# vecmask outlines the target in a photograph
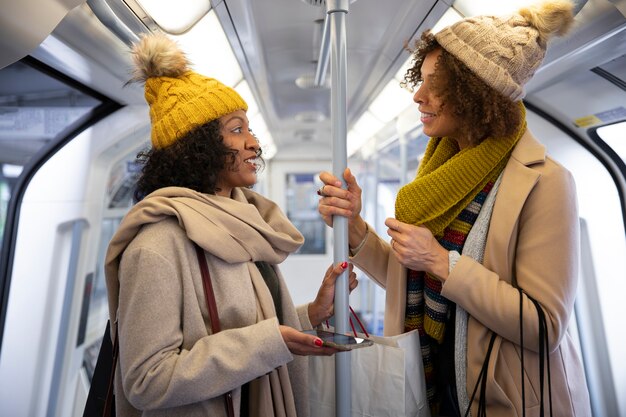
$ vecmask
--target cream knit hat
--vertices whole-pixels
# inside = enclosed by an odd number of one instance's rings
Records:
[[[490,86],[516,102],[525,96],[524,86],[532,77],[544,58],[548,40],[553,34],[564,35],[573,22],[573,3],[567,0],[553,0],[522,9],[510,16],[481,16],[466,18],[447,27],[435,34],[435,38],[444,49],[461,61],[472,71]]]

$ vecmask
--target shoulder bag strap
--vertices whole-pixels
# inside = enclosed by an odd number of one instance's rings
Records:
[[[495,340],[496,336],[495,332],[492,333],[488,347],[482,367],[475,385],[467,408],[463,417],[468,417],[470,414],[471,406],[478,390],[479,384],[481,389],[479,394],[478,417],[486,417],[486,386],[488,373],[489,361]]]
[[[540,376],[541,403],[540,408],[540,416],[544,417],[544,377],[547,367],[549,406],[550,417],[553,415],[551,389],[551,378],[549,354],[548,331],[547,322],[545,317],[545,313],[538,301],[526,294],[536,307],[539,320],[539,334]]]
[[[114,339],[111,334],[111,323],[108,319],[102,339],[95,368],[92,375],[91,383],[83,412],[83,417],[115,417],[115,405],[114,384],[115,374],[118,357],[118,347],[117,330]]]
[[[114,384],[116,367],[117,367],[118,355],[119,351],[118,338],[117,325],[116,327],[115,336],[113,340],[112,363],[112,368],[109,380],[107,391],[107,395],[105,401],[104,407],[103,416],[114,416],[115,414]],[[107,325],[110,331],[110,321]],[[103,340],[103,343],[107,342]]]
[[[220,330],[219,318],[213,289],[204,251],[201,247],[194,242],[194,244],[203,280],[203,286],[209,314],[209,317],[213,334],[218,333]],[[234,409],[232,397],[232,392],[225,393],[225,404],[228,417],[234,417]]]
[[[548,334],[547,322],[545,317],[545,313],[538,302],[527,294],[526,295],[536,307],[539,325],[539,355],[540,389],[540,417],[545,416],[544,403],[544,376],[547,365],[549,413],[551,417],[553,415],[549,353]],[[488,365],[496,335],[493,332],[490,341],[483,365],[469,402],[468,408],[465,413],[465,417],[469,415],[472,403],[480,384],[481,388],[479,396],[479,400],[478,417],[482,417],[486,416],[486,384]],[[522,398],[522,416],[526,415],[525,397],[524,366],[524,347],[523,324],[523,291],[518,287],[519,294],[520,310],[520,345],[521,355],[520,359],[521,365],[522,390],[521,394]]]
[[[540,417],[545,416],[544,403],[544,377],[547,365],[549,408],[550,416],[553,415],[551,388],[551,378],[549,352],[548,335],[548,329],[544,311],[539,302],[529,295],[525,294],[535,306],[538,316],[539,340],[539,355],[540,389]],[[524,353],[523,330],[523,291],[518,288],[520,295],[520,333],[521,355],[522,394],[522,402],[523,416],[525,416],[524,378]]]

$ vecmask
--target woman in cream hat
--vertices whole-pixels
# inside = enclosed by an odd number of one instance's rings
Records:
[[[173,41],[163,35],[151,35],[143,38],[133,49],[136,69],[135,80],[145,82],[145,96],[150,108],[152,149],[139,155],[144,168],[137,185],[138,202],[124,218],[109,245],[105,266],[111,323],[116,324],[119,343],[119,359],[116,372],[116,410],[118,416],[308,416],[307,389],[307,359],[302,355],[327,355],[336,352],[322,345],[321,339],[300,331],[320,324],[332,315],[335,279],[348,268],[347,261],[329,268],[315,300],[310,304],[295,308],[277,265],[303,244],[303,237],[273,202],[249,189],[256,183],[258,169],[262,165],[261,150],[246,117],[247,105],[235,90],[215,80],[190,70],[185,56]],[[198,255],[206,259],[215,296],[221,332],[212,334]],[[350,271],[350,289],[357,286],[356,275]],[[232,404],[232,413],[227,413],[227,404]]]
[[[319,212],[330,226],[334,214],[349,218],[349,244],[353,263],[386,289],[385,335],[393,335],[416,329],[420,332],[421,348],[427,393],[433,415],[452,416],[471,414],[491,417],[520,415],[591,416],[590,402],[582,365],[568,329],[577,288],[579,232],[575,185],[571,174],[546,154],[545,147],[528,131],[523,103],[524,86],[542,63],[550,37],[564,34],[573,22],[572,2],[557,0],[522,9],[509,17],[483,16],[466,18],[434,34],[425,32],[413,51],[414,65],[407,72],[404,83],[417,89],[413,97],[421,113],[424,133],[431,137],[415,179],[397,192],[395,218],[386,219],[391,244],[379,237],[361,217],[361,190],[349,169],[344,173],[347,189],[330,172],[320,174],[325,184],[320,190]]]

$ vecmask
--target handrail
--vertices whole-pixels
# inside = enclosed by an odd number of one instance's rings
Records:
[[[59,393],[63,383],[62,379],[65,361],[65,355],[68,339],[68,334],[69,326],[66,324],[71,322],[71,313],[77,278],[78,265],[83,231],[87,225],[87,221],[83,219],[78,219],[71,222],[72,234],[65,289],[63,299],[59,330],[57,341],[51,383],[51,388],[48,400],[47,416],[52,417],[56,416],[59,402]]]
[[[334,175],[341,179],[344,187],[343,173],[347,166],[347,68],[346,17],[350,0],[327,0],[327,18],[330,36],[331,98],[332,170]],[[351,352],[335,353],[335,373],[336,417],[342,417],[351,416]],[[346,269],[336,280],[334,308],[336,332],[347,333],[349,328],[349,273]],[[347,218],[340,216],[333,216],[334,247],[334,263],[343,262],[348,259],[348,225]]]
[[[327,14],[325,18],[322,33],[322,37],[320,49],[314,82],[314,85],[317,87],[323,86],[325,81],[329,60],[330,46],[329,25],[328,23],[329,19]]]
[[[139,40],[139,37],[125,25],[122,21],[113,11],[105,0],[87,0],[87,3],[97,18],[122,41],[128,45],[135,43]]]

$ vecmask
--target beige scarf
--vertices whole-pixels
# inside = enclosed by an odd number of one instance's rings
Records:
[[[115,323],[118,304],[119,285],[118,274],[119,263],[122,253],[144,225],[161,221],[169,217],[176,217],[180,225],[186,232],[189,239],[195,242],[206,251],[229,263],[248,263],[251,278],[257,297],[258,322],[277,315],[268,288],[254,262],[265,261],[271,264],[278,264],[303,244],[304,238],[285,216],[276,204],[247,189],[234,189],[232,198],[198,193],[190,189],[175,187],[167,187],[154,192],[133,207],[125,217],[109,245],[105,261],[105,267],[111,322]],[[249,410],[251,416],[295,417],[297,413],[288,367],[283,366],[250,382]],[[298,328],[299,324],[297,314],[289,296],[285,293],[283,300],[285,324]]]

